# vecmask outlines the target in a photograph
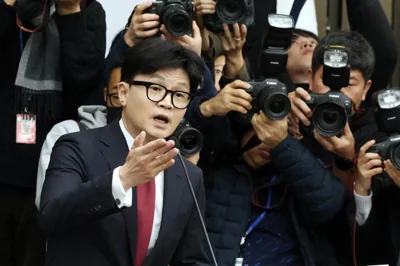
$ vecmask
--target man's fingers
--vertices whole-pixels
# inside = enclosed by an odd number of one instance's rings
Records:
[[[307,91],[300,87],[298,87],[295,91],[296,96],[297,96],[304,100],[308,100],[307,101],[311,99],[310,95]]]
[[[137,148],[142,147],[146,136],[146,132],[144,131],[142,131],[136,138],[133,144],[132,149],[135,148]]]
[[[374,168],[368,171],[367,170],[367,175],[371,177],[371,178],[379,174],[383,173],[383,168],[381,167],[376,167],[378,168]]]
[[[377,159],[381,160],[381,158],[379,154],[377,153],[365,153],[364,158],[366,158],[368,160],[372,160]]]
[[[249,101],[239,97],[232,97],[230,100],[231,103],[235,105],[238,105],[248,110],[251,110],[252,108],[251,103]]]
[[[295,105],[305,116],[310,117],[312,116],[312,111],[308,105],[300,98],[294,97],[296,98],[293,98],[291,102],[292,102],[292,106]]]
[[[370,170],[376,167],[381,166],[382,166],[382,161],[377,159],[373,159],[375,160],[371,160],[367,162],[365,166],[366,166],[368,170]]]
[[[232,43],[232,35],[230,31],[229,26],[227,24],[223,23],[223,29],[224,35],[223,35],[228,43]]]
[[[148,161],[150,163],[156,160],[161,156],[167,153],[172,149],[174,148],[175,144],[176,143],[172,140],[168,140],[165,144],[165,145],[148,153],[143,156],[143,160],[146,161]]]
[[[364,156],[369,148],[370,148],[375,144],[375,140],[370,140],[361,147],[359,153],[359,158],[365,157]]]
[[[306,126],[308,126],[310,125],[310,121],[305,115],[296,105],[292,104],[291,107],[291,112],[294,117],[300,121]]]
[[[247,29],[246,25],[242,24],[241,27],[241,38],[244,42],[246,40],[247,36]]]
[[[215,12],[215,2],[210,2],[212,3],[207,3],[201,4],[197,6],[196,5],[196,10],[198,11],[202,11],[209,10]]]
[[[193,20],[192,25],[193,36],[191,37],[187,35],[182,36],[185,37],[186,37],[190,39],[190,38],[197,39],[201,38],[201,35],[200,30],[195,20]]]
[[[240,27],[238,23],[234,23],[236,24],[233,24],[233,35],[235,39],[241,39],[241,34]]]
[[[149,162],[149,167],[152,169],[157,169],[158,167],[167,163],[177,156],[178,152],[179,152],[177,148],[174,148],[159,156],[150,163]]]
[[[137,5],[135,12],[135,15],[139,15],[143,14],[144,11],[152,6],[152,1],[147,1],[149,2],[140,3],[142,4]]]
[[[146,21],[148,22],[143,22],[138,25],[138,30],[145,31],[149,30],[150,29],[158,28],[159,26],[159,22],[157,21]]]
[[[137,153],[140,155],[146,155],[164,146],[165,146],[167,141],[164,139],[158,139],[153,141],[152,141],[143,146],[137,148]]]
[[[153,14],[147,13],[136,17],[135,19],[135,23],[139,24],[147,22],[159,22],[159,16],[157,14]]]
[[[146,38],[151,37],[157,34],[159,30],[158,28],[155,28],[151,30],[142,31],[138,32],[138,37],[141,38]]]

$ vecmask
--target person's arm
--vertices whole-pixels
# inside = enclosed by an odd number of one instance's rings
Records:
[[[112,193],[112,184],[113,170],[87,180],[86,160],[83,155],[80,148],[83,144],[78,141],[74,135],[69,134],[61,137],[56,143],[53,149],[42,192],[38,220],[39,224],[46,235],[50,236],[66,234],[91,220],[119,210]]]
[[[176,250],[170,263],[171,266],[185,265],[200,266],[210,265],[210,263],[207,254],[208,249],[206,245],[206,241],[204,233],[196,207],[193,201],[193,205],[191,215],[182,235],[180,242]],[[191,169],[198,169],[196,173],[192,172],[191,174],[197,179],[191,178],[192,182],[196,179],[197,183],[193,184],[200,210],[205,220],[205,190],[203,182],[203,175],[199,167],[193,168]]]
[[[104,72],[104,61],[106,45],[106,29],[105,12],[102,6],[96,0],[86,8],[79,12],[63,15],[59,14],[57,17],[58,28],[60,36],[61,46],[61,64],[63,76],[64,87],[71,88],[80,88],[89,89],[98,84],[102,80]]]
[[[291,137],[288,137],[277,146],[271,150],[273,164],[277,167],[277,171],[284,176],[285,180],[288,184],[290,193],[295,197],[298,209],[304,219],[308,225],[313,226],[322,224],[328,222],[336,216],[343,207],[345,198],[345,188],[341,183],[332,173],[331,169],[327,169],[310,151],[299,142]]]
[[[367,196],[361,196],[356,193],[356,191],[354,191],[354,197],[356,208],[356,219],[357,223],[359,226],[363,226],[367,220],[371,211],[372,207],[372,192]]]
[[[35,204],[39,211],[40,205],[40,199],[44,181],[45,181],[46,171],[48,167],[53,147],[58,139],[65,134],[79,131],[78,123],[72,120],[68,120],[55,125],[47,135],[44,143],[41,150],[38,168],[37,177],[36,193]]]
[[[14,5],[16,1],[14,0],[0,0],[0,43],[3,38],[5,34],[6,31],[11,27],[14,22],[15,24],[16,14],[14,8],[13,10],[13,5]]]
[[[397,44],[390,24],[379,1],[377,0],[347,0],[348,17],[351,30],[356,31],[363,35],[370,43],[374,50],[376,58],[374,70],[371,80],[372,80],[372,85],[367,95],[366,101],[371,103],[371,98],[373,93],[378,90],[386,87],[390,81],[397,62]]]

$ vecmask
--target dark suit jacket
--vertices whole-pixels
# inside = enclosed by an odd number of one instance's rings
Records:
[[[79,132],[61,137],[54,146],[41,197],[39,220],[41,227],[48,237],[48,245],[46,265],[63,266],[85,266],[89,265],[104,266],[133,266],[135,259],[137,220],[136,189],[132,189],[133,195],[132,207],[119,209],[116,204],[112,194],[112,179],[113,169],[124,164],[128,151],[127,144],[118,123],[117,121],[103,128]],[[165,171],[163,212],[162,217],[162,223],[157,241],[154,248],[145,260],[144,266],[154,265],[158,266],[171,265],[209,265],[205,245],[205,239],[181,162],[176,158],[174,166]],[[185,161],[201,210],[204,214],[205,199],[202,173],[199,168]]]

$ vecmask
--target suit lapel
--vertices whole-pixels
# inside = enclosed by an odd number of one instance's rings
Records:
[[[161,225],[159,234],[156,243],[154,247],[150,253],[146,258],[144,264],[145,266],[156,265],[164,265],[162,260],[162,256],[160,256],[163,252],[164,245],[168,245],[169,241],[169,236],[173,230],[171,230],[174,225],[176,215],[180,205],[182,192],[181,192],[184,188],[184,184],[185,178],[179,173],[183,173],[183,169],[181,166],[181,162],[177,156],[175,159],[175,164],[164,172],[164,193],[163,208]]]
[[[102,154],[108,163],[110,170],[114,169],[124,164],[126,158],[129,151],[126,140],[120,128],[118,121],[116,121],[106,127],[103,135],[100,140],[105,146],[100,150]],[[121,209],[125,223],[126,228],[128,235],[128,239],[130,255],[132,260],[132,266],[135,259],[136,246],[137,232],[137,217],[136,194],[136,189],[132,189],[132,202],[132,206],[128,208],[123,208]],[[115,242],[110,244],[115,245]]]

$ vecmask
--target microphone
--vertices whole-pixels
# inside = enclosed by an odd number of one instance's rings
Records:
[[[180,152],[179,151],[178,155],[182,165],[184,169],[185,174],[191,193],[193,199],[196,207],[197,213],[198,215],[202,226],[203,232],[206,238],[207,242],[212,258],[212,260],[215,266],[219,266],[218,265],[210,240],[207,232],[206,227],[200,208],[191,182],[189,176],[186,166]]]

